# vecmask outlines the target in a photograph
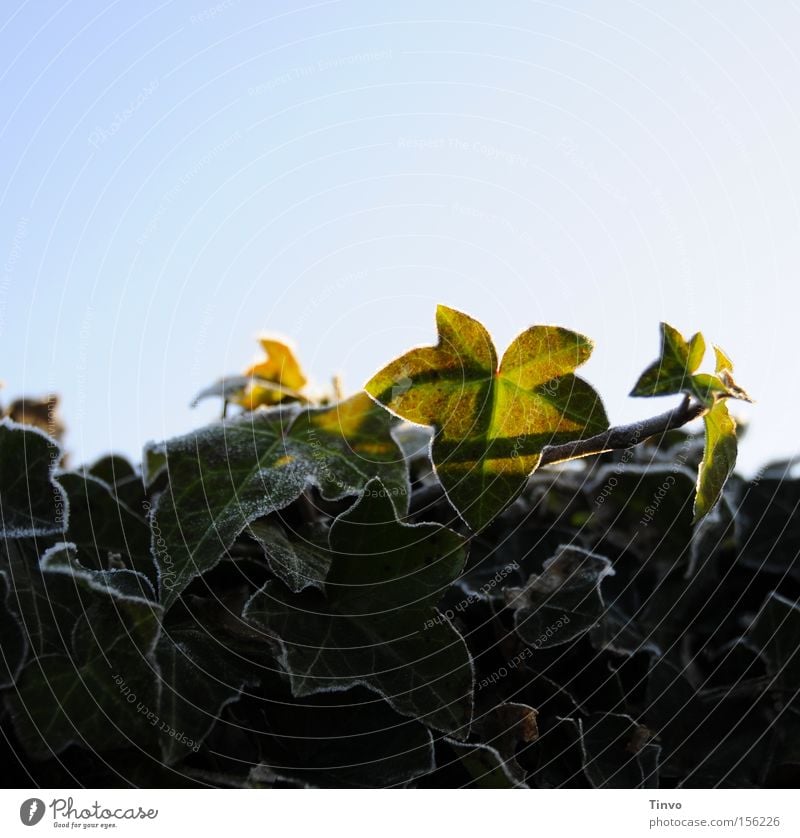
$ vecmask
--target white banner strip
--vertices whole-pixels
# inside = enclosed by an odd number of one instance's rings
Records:
[[[401,790],[355,791],[317,790],[1,790],[0,836],[10,836],[93,830],[117,835],[180,838],[224,833],[225,837],[253,833],[283,836],[345,835],[349,838],[411,838],[439,833],[450,836],[495,836],[512,829],[526,835],[585,835],[641,838],[646,835],[679,836],[800,836],[798,792],[787,790],[535,790],[518,792]]]

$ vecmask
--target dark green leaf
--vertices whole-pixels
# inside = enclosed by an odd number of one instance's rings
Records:
[[[604,577],[614,573],[609,560],[580,548],[563,545],[554,557],[545,562],[542,574],[532,576],[523,589],[511,588],[506,591],[507,602],[514,609],[516,630],[522,639],[535,649],[542,649],[567,643],[589,630],[599,622],[605,608],[599,585]]]
[[[67,524],[68,507],[65,493],[54,477],[61,455],[61,450],[57,443],[41,431],[31,426],[20,425],[4,417],[0,422],[0,522],[3,538],[11,538],[49,535],[63,532]]]
[[[22,627],[12,611],[13,606],[10,600],[10,587],[7,572],[0,569],[0,688],[4,688],[13,684],[26,658],[28,650],[28,644]]]
[[[153,550],[159,569],[160,597],[168,609],[193,579],[215,566],[237,536],[253,521],[286,506],[299,497],[309,484],[317,485],[325,498],[336,499],[359,493],[373,476],[380,475],[399,513],[407,509],[408,472],[399,449],[390,436],[390,418],[363,393],[332,407],[302,410],[281,408],[250,413],[157,446],[156,461],[163,455],[163,467],[169,472],[169,486],[158,499],[153,516]]]
[[[469,732],[473,677],[470,658],[461,635],[436,611],[435,605],[445,589],[464,568],[463,540],[452,532],[436,524],[404,525],[395,520],[393,507],[381,482],[371,481],[361,499],[334,522],[330,534],[331,561],[324,595],[312,589],[295,595],[271,581],[249,602],[244,615],[279,639],[283,650],[281,661],[290,676],[293,692],[297,697],[364,684],[382,695],[399,713],[422,718],[430,726],[463,739]]]

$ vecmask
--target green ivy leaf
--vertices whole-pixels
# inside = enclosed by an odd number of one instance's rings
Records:
[[[408,496],[408,471],[399,449],[391,437],[389,417],[362,393],[332,407],[307,409],[281,408],[247,414],[156,446],[156,456],[150,456],[149,481],[166,469],[170,484],[159,497],[152,515],[153,553],[158,566],[161,603],[168,609],[192,580],[214,567],[236,538],[253,521],[288,505],[299,497],[310,483],[317,486],[326,499],[338,499],[359,493],[373,476],[380,475],[398,512],[406,513]]]
[[[157,707],[158,671],[153,654],[160,629],[161,609],[157,604],[134,593],[148,586],[144,577],[134,581],[134,571],[93,571],[80,565],[76,558],[74,545],[57,545],[42,556],[42,573],[64,575],[90,597],[72,633],[70,653],[46,654],[29,662],[19,675],[16,691],[9,696],[9,708],[18,738],[31,756],[41,759],[59,753],[74,742],[96,752],[132,745],[148,750],[155,736],[142,708]]]
[[[704,416],[705,432],[705,444],[703,460],[699,468],[694,508],[694,521],[698,522],[711,512],[721,497],[724,486],[734,470],[737,457],[736,423],[729,413],[725,401],[717,401]]]
[[[775,679],[775,685],[784,689],[786,700],[800,688],[800,608],[797,603],[773,591],[767,598],[746,634],[763,653],[768,663],[768,671]]]
[[[99,570],[108,566],[110,553],[116,556],[127,566],[155,580],[155,567],[150,549],[150,530],[144,518],[118,499],[112,486],[101,479],[86,472],[66,472],[59,475],[59,481],[67,493],[70,511],[69,526],[64,536],[64,540],[75,544],[84,560]]]
[[[4,688],[14,684],[27,656],[28,644],[21,625],[14,615],[10,596],[11,590],[7,572],[0,569],[0,688]]]
[[[314,587],[322,590],[330,567],[331,555],[327,545],[328,533],[322,526],[306,522],[289,536],[280,525],[267,519],[260,519],[250,524],[248,531],[256,540],[262,548],[271,571],[294,592],[299,592],[308,587]]]
[[[588,631],[599,622],[605,609],[599,585],[605,576],[613,575],[614,571],[609,560],[577,547],[562,545],[556,555],[545,562],[542,574],[532,576],[523,588],[506,588],[506,600],[514,610],[516,632],[527,644],[535,649],[549,648],[567,643]]]
[[[470,657],[461,635],[434,608],[447,586],[462,572],[465,560],[462,538],[438,524],[409,525],[398,522],[385,488],[378,480],[369,482],[361,499],[333,522],[329,538],[331,561],[324,594],[310,588],[297,595],[287,592],[279,583],[269,582],[246,605],[245,617],[279,639],[282,651],[280,661],[290,676],[293,695],[300,697],[328,690],[342,690],[361,684],[381,694],[398,713],[422,719],[429,726],[462,739],[467,735],[472,711],[473,671]]]
[[[692,375],[699,367],[705,354],[705,342],[702,334],[698,332],[688,341],[673,327],[662,321],[661,326],[661,356],[643,372],[630,394],[632,396],[648,397],[688,392],[696,395]]]
[[[258,679],[253,663],[226,648],[220,640],[193,626],[181,626],[162,633],[155,651],[163,682],[158,717],[175,735],[161,736],[161,751],[164,762],[168,765],[174,764],[197,750],[216,722],[223,708],[238,699],[246,685],[256,683]]]
[[[5,417],[0,422],[0,460],[2,467],[0,474],[0,525],[2,538],[11,538],[50,535],[63,532],[67,523],[68,506],[65,493],[54,477],[61,455],[61,450],[57,443],[43,432],[29,425],[20,425]]]
[[[498,367],[497,353],[488,332],[479,322],[453,309],[439,305],[436,316],[439,338],[437,346],[414,349],[389,364],[364,386],[368,393],[392,412],[409,421],[435,427],[431,459],[449,500],[472,530],[481,530],[519,495],[532,471],[538,466],[544,447],[597,434],[609,426],[599,395],[572,371],[588,359],[593,346],[586,337],[562,328],[536,325],[519,335],[507,349]]]
[[[659,746],[647,743],[652,735],[651,731],[640,725],[627,715],[611,713],[594,713],[583,719],[569,719],[577,728],[584,757],[584,773],[594,788],[658,788],[658,772]]]
[[[525,773],[517,761],[518,750],[523,749],[538,738],[538,730],[536,721],[537,711],[527,705],[515,703],[505,703],[496,707],[476,718],[473,728],[473,735],[470,742],[448,742],[471,778],[469,788],[528,788],[525,782]]]
[[[68,646],[72,630],[83,609],[81,601],[73,581],[62,575],[50,574],[44,575],[41,569],[39,558],[41,548],[35,538],[0,540],[0,560],[9,583],[8,607],[18,621],[33,654],[38,656],[64,652]]]

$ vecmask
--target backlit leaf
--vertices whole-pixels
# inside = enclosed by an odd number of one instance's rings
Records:
[[[608,423],[600,398],[588,384],[573,374],[573,370],[587,360],[593,347],[587,338],[569,330],[550,326],[534,326],[515,338],[498,365],[497,353],[487,331],[478,321],[445,306],[438,306],[436,316],[439,338],[437,346],[414,349],[389,364],[365,385],[368,393],[392,412],[411,422],[435,427],[431,456],[438,476],[453,506],[473,530],[481,530],[519,495],[532,471],[538,466],[544,446],[593,435],[607,428]]]
[[[719,401],[704,415],[705,431],[705,446],[703,460],[699,469],[694,511],[695,521],[699,521],[709,513],[720,499],[725,484],[735,468],[737,454],[736,423],[729,413],[725,401]]]

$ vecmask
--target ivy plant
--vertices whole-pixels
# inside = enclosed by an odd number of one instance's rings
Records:
[[[798,481],[791,461],[769,464],[755,481],[736,475],[736,424],[728,403],[749,397],[733,379],[733,364],[716,346],[714,372],[701,372],[706,341],[661,324],[661,355],[640,377],[631,395],[678,397],[671,409],[629,425],[611,426],[599,395],[577,372],[593,351],[590,339],[564,327],[534,325],[521,333],[499,357],[486,328],[465,313],[439,306],[436,344],[411,350],[376,372],[358,394],[314,391],[291,345],[272,336],[259,341],[264,358],[204,389],[197,397],[221,399],[221,419],[196,431],[145,445],[140,466],[115,453],[83,467],[71,467],[58,439],[10,414],[0,421],[0,726],[12,785],[166,787],[550,787],[768,786],[797,782],[798,680]]]

